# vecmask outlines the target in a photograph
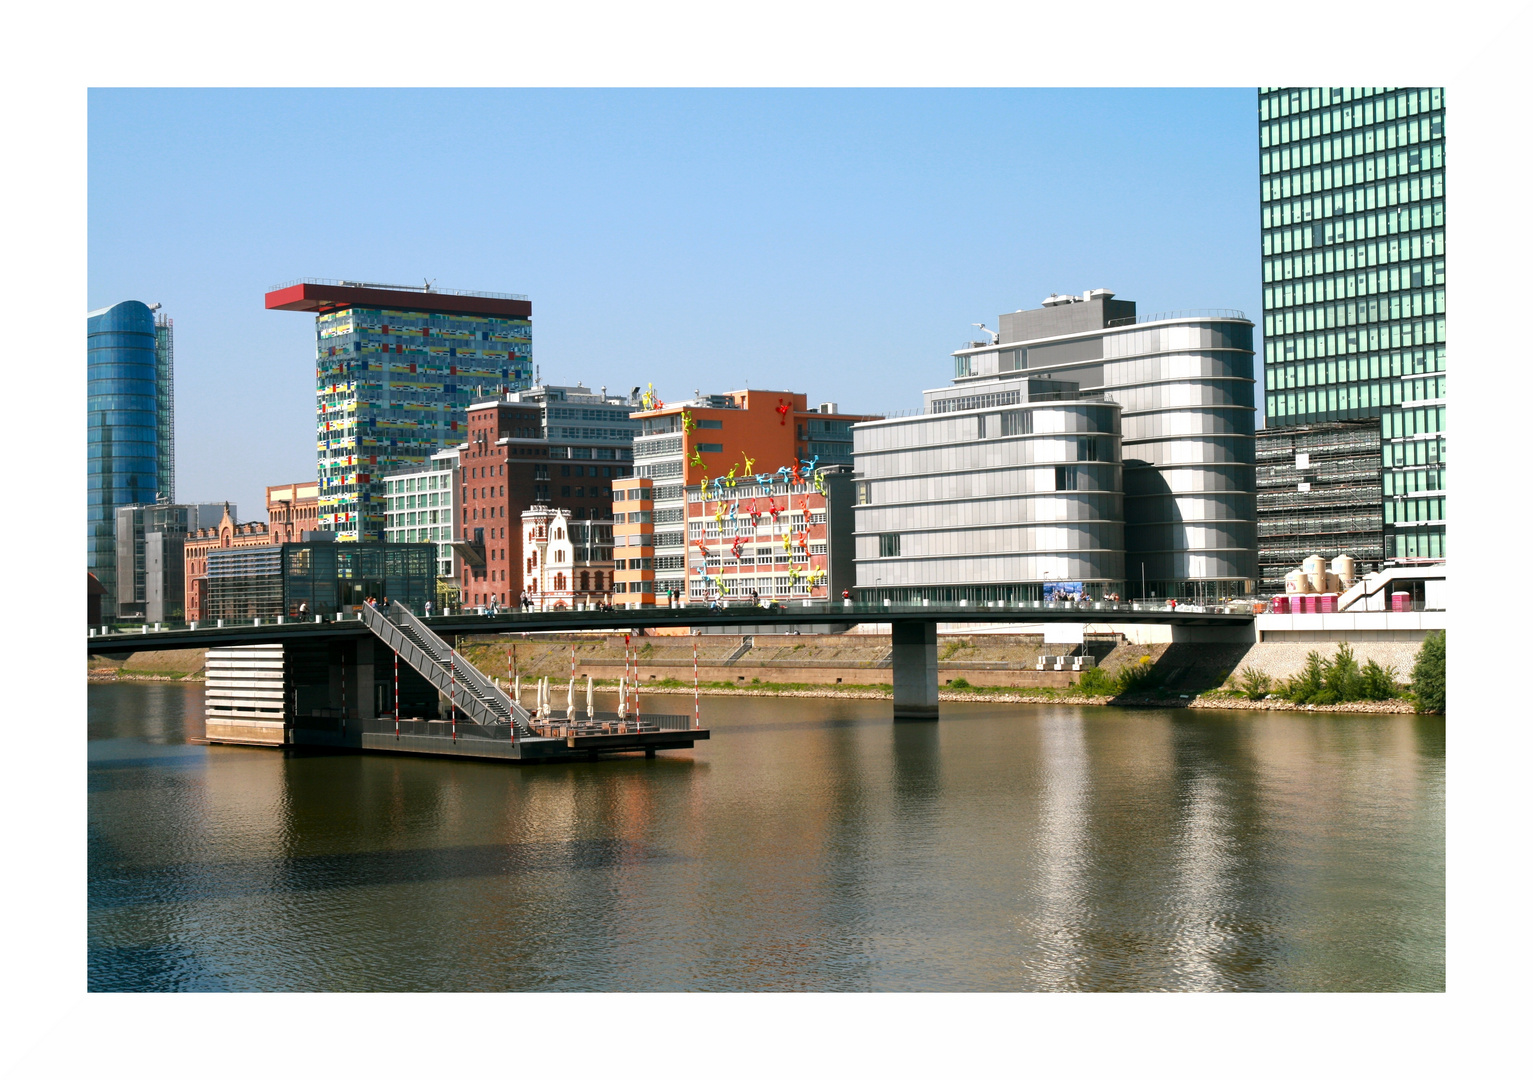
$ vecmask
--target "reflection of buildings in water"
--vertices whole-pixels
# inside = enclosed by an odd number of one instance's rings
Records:
[[[1235,867],[1232,851],[1235,842],[1229,831],[1232,815],[1221,784],[1204,762],[1183,783],[1178,835],[1171,853],[1176,869],[1175,933],[1171,947],[1178,990],[1203,991],[1232,988],[1220,962],[1232,948],[1238,948],[1240,943],[1233,939],[1238,888],[1229,878]]]
[[[1072,716],[1058,715],[1039,722],[1040,767],[1037,778],[1041,791],[1041,811],[1036,825],[1031,917],[1025,917],[1022,931],[1032,938],[1038,958],[1029,965],[1031,980],[1039,990],[1074,990],[1087,956],[1081,926],[1091,915],[1085,864],[1090,857],[1087,825],[1091,784],[1082,722]]]

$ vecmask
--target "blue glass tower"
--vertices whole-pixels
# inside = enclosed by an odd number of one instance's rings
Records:
[[[160,463],[161,428],[169,419],[162,417],[160,371],[169,371],[157,351],[156,321],[151,309],[139,301],[127,301],[87,314],[88,473],[87,567],[107,589],[103,602],[103,618],[114,614],[117,595],[115,529],[116,507],[132,503],[153,503],[160,492],[169,493]]]

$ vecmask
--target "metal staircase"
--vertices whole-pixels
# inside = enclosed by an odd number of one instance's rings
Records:
[[[361,608],[362,621],[375,636],[443,694],[451,697],[459,710],[475,723],[488,727],[512,724],[518,736],[535,736],[529,713],[494,684],[399,602],[392,602],[387,612],[365,605]]]

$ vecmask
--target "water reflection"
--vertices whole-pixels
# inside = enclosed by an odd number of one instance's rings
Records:
[[[885,702],[709,698],[703,714],[715,737],[688,754],[530,768],[420,758],[302,754],[199,745],[201,697],[198,687],[122,684],[90,687],[88,984],[95,989],[961,989],[1014,990],[1439,989],[1443,988],[1444,744],[1440,719],[1194,713],[972,704],[948,707],[940,724],[890,724]]]

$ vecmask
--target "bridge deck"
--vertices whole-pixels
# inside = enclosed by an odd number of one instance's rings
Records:
[[[785,630],[808,624],[850,626],[859,623],[1034,623],[1057,622],[1170,624],[1180,626],[1250,626],[1255,614],[1241,606],[1157,605],[1103,602],[1079,605],[1030,603],[982,606],[936,606],[817,603],[774,608],[736,607],[714,610],[702,607],[616,609],[609,611],[516,612],[454,614],[423,620],[439,635],[523,632],[617,631],[664,627],[751,628],[759,633],[778,626]],[[146,650],[202,648],[271,642],[312,641],[370,633],[354,611],[319,621],[225,621],[225,625],[168,626],[159,630],[102,633],[91,627],[86,640],[88,654],[112,655]]]

